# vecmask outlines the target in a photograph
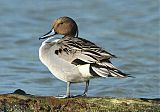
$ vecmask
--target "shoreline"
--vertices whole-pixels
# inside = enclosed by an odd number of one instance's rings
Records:
[[[36,96],[28,94],[27,94],[22,90],[19,89],[15,91],[16,92],[5,94],[0,94],[0,111],[7,112],[11,112],[9,111],[15,112],[19,112],[23,111],[28,112],[50,112],[59,111],[66,112],[70,111],[77,112],[77,111],[84,112],[88,111],[89,112],[91,111],[92,112],[102,111],[107,112],[126,112],[130,111],[135,112],[141,111],[152,112],[152,111],[156,112],[160,112],[160,98],[155,99],[137,98],[118,98],[106,96],[104,97],[82,97],[68,98],[62,99],[56,98],[53,96]]]

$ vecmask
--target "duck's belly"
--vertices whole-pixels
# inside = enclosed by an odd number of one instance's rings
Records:
[[[46,65],[53,75],[59,79],[65,82],[73,82],[77,83],[75,82],[81,82],[86,81],[90,78],[87,76],[85,76],[79,72],[79,70],[77,66],[70,64],[65,61],[56,59],[57,60],[54,60],[47,64]]]
[[[43,53],[44,53],[43,51],[42,53],[40,49],[39,53],[40,51],[39,55],[40,59],[44,65],[46,65],[52,74],[57,78],[65,82],[72,82],[76,83],[85,81],[89,80],[90,77],[91,79],[90,75],[82,74],[79,70],[78,66],[76,66],[66,61],[61,58],[60,58],[55,54],[51,53],[53,54],[51,56],[50,52],[46,52],[45,53],[45,57]]]
[[[48,66],[48,68],[54,76],[63,81],[68,82],[79,82],[86,81],[87,79],[87,77],[83,77],[81,73],[79,71],[77,67],[64,62],[65,61],[61,61],[61,63],[58,63],[57,60],[56,61]],[[56,63],[58,64],[55,64]]]

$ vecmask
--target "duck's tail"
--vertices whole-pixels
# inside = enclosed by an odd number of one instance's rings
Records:
[[[116,68],[117,67],[114,67],[110,61],[108,62],[98,63],[94,63],[90,64],[90,71],[92,72],[93,76],[108,77],[118,77],[122,78],[129,77],[134,77],[129,75],[129,74],[124,73]]]

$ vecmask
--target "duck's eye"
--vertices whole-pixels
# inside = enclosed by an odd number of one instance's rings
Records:
[[[62,26],[63,23],[64,22],[60,23]]]

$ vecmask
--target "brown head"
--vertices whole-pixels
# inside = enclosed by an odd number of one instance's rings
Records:
[[[52,29],[47,33],[44,35],[42,35],[44,36],[38,39],[43,39],[48,38],[57,34],[63,35],[66,36],[76,37],[74,36],[78,37],[78,27],[76,23],[72,18],[64,16],[65,17],[61,17],[55,20],[53,23]]]

